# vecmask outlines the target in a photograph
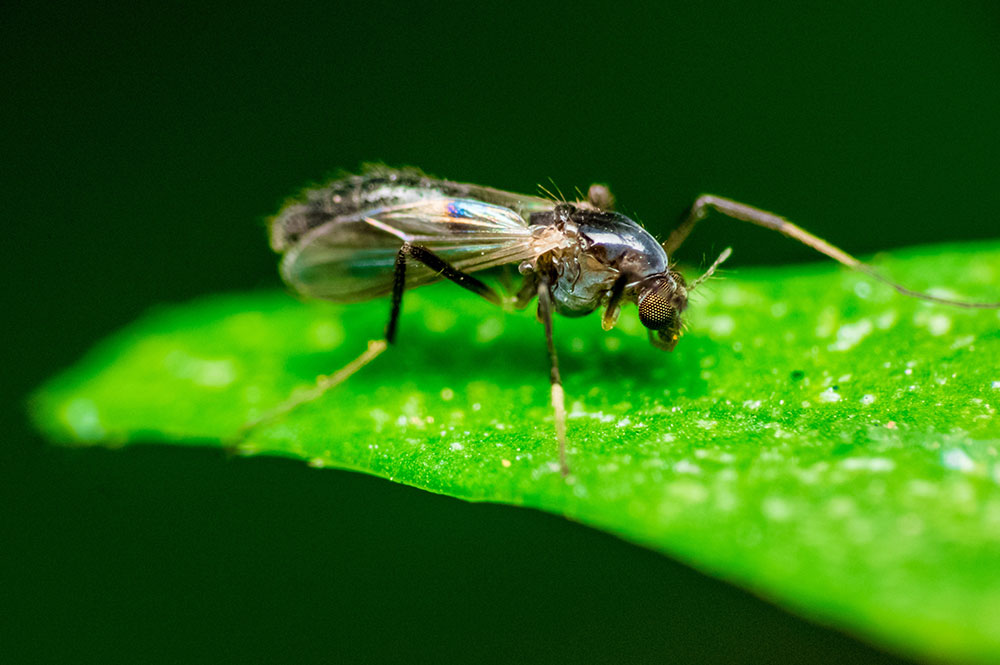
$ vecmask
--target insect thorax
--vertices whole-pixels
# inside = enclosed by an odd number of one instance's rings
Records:
[[[555,226],[568,240],[565,247],[553,251],[539,267],[546,270],[553,281],[552,293],[557,312],[565,316],[583,316],[593,311],[605,302],[614,283],[623,275],[629,285],[657,273],[667,271],[667,257],[662,248],[651,235],[630,219],[618,213],[591,210],[561,204],[551,211],[533,214],[530,221],[533,226]]]

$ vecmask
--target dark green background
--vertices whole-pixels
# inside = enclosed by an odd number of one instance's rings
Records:
[[[888,662],[892,659],[835,632],[816,627],[654,554],[549,516],[502,507],[469,505],[361,476],[268,459],[228,459],[216,451],[145,448],[75,451],[48,447],[27,427],[21,406],[27,393],[106,335],[154,306],[220,291],[278,286],[261,221],[300,185],[364,161],[411,164],[443,176],[527,192],[551,177],[566,190],[598,180],[610,183],[623,208],[661,235],[699,191],[713,191],[779,211],[833,242],[860,253],[937,240],[997,237],[1000,202],[1000,23],[993,3],[838,3],[830,9],[799,2],[699,2],[640,9],[622,4],[398,6],[393,3],[265,5],[76,8],[8,3],[0,10],[3,66],[2,141],[4,228],[4,402],[11,405],[3,444],[0,648],[20,661],[285,661],[295,659],[502,661],[518,656],[581,661],[744,662]],[[693,262],[731,243],[734,265],[811,260],[808,251],[760,231],[721,221],[698,232],[683,257]]]

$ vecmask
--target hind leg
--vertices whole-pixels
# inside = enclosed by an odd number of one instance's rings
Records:
[[[241,440],[252,430],[260,425],[275,421],[302,405],[314,401],[352,376],[388,349],[388,345],[395,344],[405,285],[407,263],[412,260],[427,266],[442,276],[498,305],[503,304],[500,296],[492,289],[478,279],[455,268],[426,248],[405,242],[399,251],[395,263],[390,315],[383,338],[369,341],[367,349],[342,368],[331,374],[317,377],[315,386],[308,390],[297,393],[280,404],[242,426],[237,439]]]

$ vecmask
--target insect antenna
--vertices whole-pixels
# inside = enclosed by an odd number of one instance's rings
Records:
[[[696,279],[692,283],[688,288],[688,292],[693,291],[701,284],[712,277],[721,264],[729,258],[732,252],[731,247],[727,247],[703,274]]]

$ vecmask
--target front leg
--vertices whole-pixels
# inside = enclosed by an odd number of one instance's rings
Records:
[[[967,308],[1000,309],[1000,303],[981,303],[952,300],[912,290],[885,277],[872,267],[779,215],[730,199],[714,195],[704,194],[697,198],[684,219],[662,245],[668,256],[672,257],[674,252],[684,242],[698,222],[706,218],[711,209],[731,218],[775,231],[804,244],[838,262],[887,285],[904,295],[942,304]]]
[[[856,268],[862,263],[845,252],[778,215],[734,200],[714,195],[704,194],[697,198],[680,225],[674,229],[662,246],[669,256],[684,242],[698,222],[706,218],[710,210],[714,210],[733,219],[746,222],[781,233],[810,247],[851,268]]]
[[[565,399],[558,364],[558,360],[553,337],[552,304],[550,282],[543,277],[538,279],[538,315],[544,325],[550,362],[550,377],[551,403],[553,408],[555,425],[559,451],[559,460],[560,470],[563,476],[567,476],[569,472],[566,456],[566,422]]]

